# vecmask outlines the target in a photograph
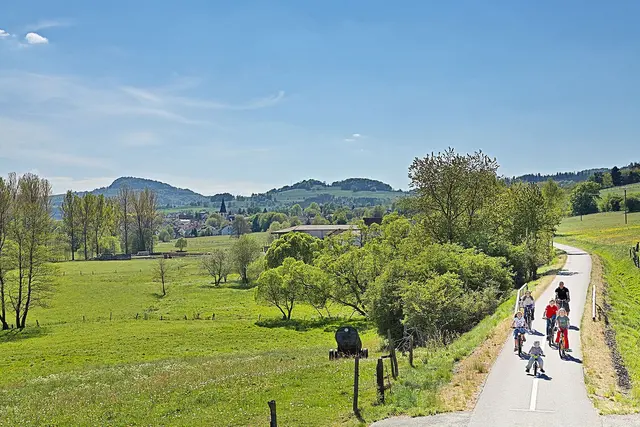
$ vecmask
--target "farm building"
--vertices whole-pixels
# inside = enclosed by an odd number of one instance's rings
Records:
[[[279,237],[280,236],[292,232],[301,232],[306,233],[314,237],[321,239],[348,231],[356,232],[360,229],[355,225],[299,225],[271,232]]]

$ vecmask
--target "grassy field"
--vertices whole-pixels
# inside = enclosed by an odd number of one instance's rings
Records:
[[[640,270],[635,267],[629,256],[629,248],[640,240],[640,213],[629,214],[627,226],[624,222],[624,214],[619,212],[585,215],[582,221],[577,217],[565,219],[559,229],[558,241],[578,247],[598,255],[603,262],[605,279],[608,285],[607,292],[607,302],[613,307],[608,315],[612,326],[616,333],[617,346],[631,377],[632,387],[628,397],[636,407],[640,406],[640,356],[636,349],[640,341]]]
[[[192,252],[196,253],[209,252],[215,249],[228,249],[236,239],[231,236],[208,236],[204,237],[186,238],[188,245],[185,249],[187,253]],[[175,246],[176,238],[168,242],[158,242],[154,248],[154,251],[161,252],[169,252],[178,250]],[[268,232],[261,232],[259,233],[251,233],[250,236],[254,237],[262,244],[266,244]]]
[[[623,186],[613,187],[608,188],[600,190],[600,196],[604,196],[607,194],[622,196],[624,196],[624,190],[627,189],[627,195],[636,194],[640,194],[640,183],[634,183],[636,184],[631,184]]]
[[[509,312],[513,299],[504,303],[495,315],[488,318],[448,347],[418,349],[415,356],[416,368],[410,368],[406,357],[400,357],[400,378],[394,385],[386,405],[376,405],[375,365],[382,343],[371,327],[355,316],[350,322],[359,328],[365,346],[370,349],[370,358],[361,361],[360,399],[363,421],[352,416],[353,360],[328,361],[328,349],[335,347],[334,332],[343,320],[318,319],[310,307],[300,305],[294,310],[292,322],[282,322],[276,309],[255,304],[252,290],[233,282],[218,288],[199,270],[195,259],[173,259],[171,264],[179,269],[169,281],[167,297],[160,297],[160,285],[152,280],[153,260],[62,263],[56,278],[57,290],[48,308],[33,310],[27,329],[21,333],[14,331],[0,333],[0,426],[71,425],[261,426],[268,423],[268,400],[275,399],[278,404],[278,418],[281,425],[301,426],[364,425],[394,413],[427,414],[447,410],[439,392],[453,377],[454,367],[492,334],[494,328]],[[333,307],[333,315],[350,316],[350,312]]]

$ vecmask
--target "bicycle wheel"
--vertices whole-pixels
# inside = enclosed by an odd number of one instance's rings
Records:
[[[521,356],[522,356],[522,334],[519,334],[518,339],[518,355]]]
[[[534,361],[533,372],[534,377],[537,376],[538,364],[538,362],[536,361]]]

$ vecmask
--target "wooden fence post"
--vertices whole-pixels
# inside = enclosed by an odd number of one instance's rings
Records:
[[[377,384],[378,398],[380,403],[384,404],[385,399],[384,394],[385,394],[384,375],[384,371],[383,360],[380,356],[377,361],[376,370],[376,380]]]
[[[395,352],[395,346],[394,346],[392,337],[390,329],[388,329],[389,350],[390,352],[391,369],[393,378],[394,380],[397,379],[398,375],[399,375],[398,370],[397,360]]]
[[[270,411],[270,427],[277,427],[276,410],[276,403],[275,399],[268,402],[268,403]]]
[[[359,382],[359,355],[356,355],[355,359],[354,374],[354,386],[353,407],[353,411],[355,415],[359,415],[358,404]]]
[[[414,367],[414,361],[413,363],[414,356],[413,352],[414,348],[414,339],[412,335],[410,335],[409,338],[409,362],[411,367]]]

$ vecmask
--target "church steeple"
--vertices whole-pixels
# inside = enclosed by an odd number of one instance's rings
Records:
[[[224,199],[222,199],[222,203],[221,204],[219,213],[224,213],[226,214],[227,212],[225,204]]]

